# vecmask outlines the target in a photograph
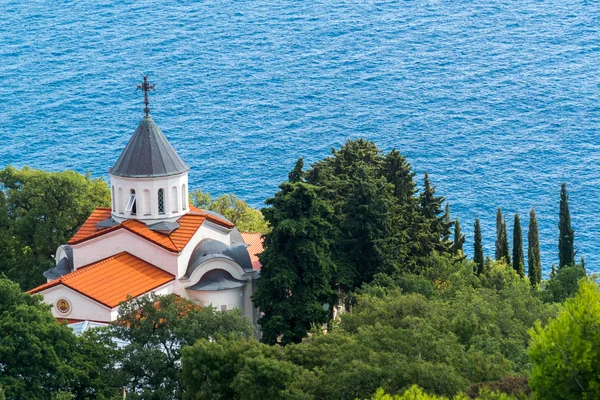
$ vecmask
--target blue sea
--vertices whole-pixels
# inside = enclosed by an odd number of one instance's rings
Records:
[[[273,195],[299,156],[309,164],[322,158],[351,138],[365,137],[386,151],[396,147],[409,158],[421,182],[423,170],[428,172],[440,195],[445,196],[467,235],[466,251],[472,254],[472,227],[475,218],[481,218],[486,255],[493,255],[496,207],[504,210],[511,235],[513,214],[520,213],[526,239],[529,210],[534,206],[538,215],[545,275],[557,260],[559,190],[561,182],[567,182],[578,257],[585,256],[588,271],[600,271],[600,7],[595,1],[492,1],[253,0],[185,2],[113,1],[0,1],[0,168],[7,164],[57,171],[69,169],[108,179],[107,170],[116,160],[143,115],[143,95],[134,89],[146,73],[157,88],[150,96],[152,116],[191,169],[189,185],[217,195],[232,192],[259,208]]]

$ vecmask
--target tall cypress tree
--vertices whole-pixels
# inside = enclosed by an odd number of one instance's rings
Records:
[[[466,238],[465,237],[461,232],[461,227],[458,218],[454,220],[454,231],[453,252],[456,254],[460,256],[463,254],[463,246],[465,242]]]
[[[511,264],[510,254],[510,250],[509,246],[505,219],[503,217],[500,206],[497,211],[496,220],[496,234],[495,253],[495,257],[497,261],[503,259],[507,264]]]
[[[559,240],[558,244],[559,254],[559,268],[566,265],[570,266],[574,265],[574,232],[571,226],[570,213],[568,203],[568,195],[566,189],[566,183],[562,183],[561,188],[559,219]]]
[[[449,220],[449,208],[447,208],[448,216],[444,215],[441,207],[446,198],[440,196],[436,196],[435,192],[435,188],[430,182],[427,172],[424,172],[424,183],[423,190],[419,197],[419,210],[421,215],[424,219],[425,224],[424,229],[432,235],[430,243],[434,245],[432,249],[427,249],[429,254],[430,250],[435,250],[441,253],[447,253],[451,252],[452,244],[449,239],[453,222]]]
[[[503,217],[500,206],[498,207],[496,215],[496,230],[495,253],[495,259],[500,260],[502,256],[502,235]]]
[[[485,263],[483,249],[481,228],[479,219],[476,219],[474,226],[474,261],[476,265],[477,275],[481,275],[483,272]]]
[[[525,273],[524,268],[524,259],[522,241],[522,232],[520,220],[518,213],[516,213],[514,218],[513,237],[513,267],[520,276],[524,277]]]
[[[530,214],[530,217],[528,231],[528,275],[531,285],[535,287],[541,284],[542,273],[541,266],[540,249],[538,233],[538,224],[535,211],[532,207]]]

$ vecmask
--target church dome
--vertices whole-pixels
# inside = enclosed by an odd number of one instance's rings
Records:
[[[109,171],[110,174],[115,176],[137,178],[157,177],[181,174],[187,172],[189,168],[178,155],[159,128],[149,116],[145,116],[140,123],[119,158],[114,165]]]
[[[189,278],[197,267],[209,260],[218,258],[231,260],[241,266],[244,271],[253,271],[250,256],[246,248],[245,244],[234,245],[230,246],[215,239],[206,238],[203,239],[197,244],[192,253],[184,277]]]

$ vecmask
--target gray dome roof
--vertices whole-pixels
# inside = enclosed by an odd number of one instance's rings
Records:
[[[229,246],[224,243],[217,240],[206,238],[199,242],[194,249],[190,258],[186,272],[184,277],[189,278],[198,266],[208,260],[218,258],[224,258],[235,262],[239,265],[246,271],[253,271],[250,256],[244,244]]]
[[[152,177],[174,175],[186,172],[190,169],[179,156],[167,140],[159,128],[150,117],[146,116],[142,120],[117,161],[109,171],[110,174],[123,177]]]
[[[187,288],[187,290],[206,291],[216,291],[233,289],[243,287],[248,282],[233,278],[226,270],[216,269],[206,272],[196,284]]]

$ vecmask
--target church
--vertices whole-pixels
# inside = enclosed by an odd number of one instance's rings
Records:
[[[53,306],[52,313],[57,319],[75,323],[83,321],[107,323],[117,318],[120,303],[128,299],[151,294],[175,294],[192,301],[201,306],[211,306],[219,310],[239,309],[256,324],[259,314],[251,300],[259,274],[260,266],[257,256],[262,250],[261,234],[240,232],[233,223],[217,213],[192,207],[188,199],[188,168],[149,114],[148,91],[152,89],[145,76],[141,87],[145,97],[145,115],[114,165],[108,172],[110,178],[111,208],[96,208],[73,237],[55,251],[56,266],[44,272],[48,282],[30,291],[44,296],[45,302]]]

